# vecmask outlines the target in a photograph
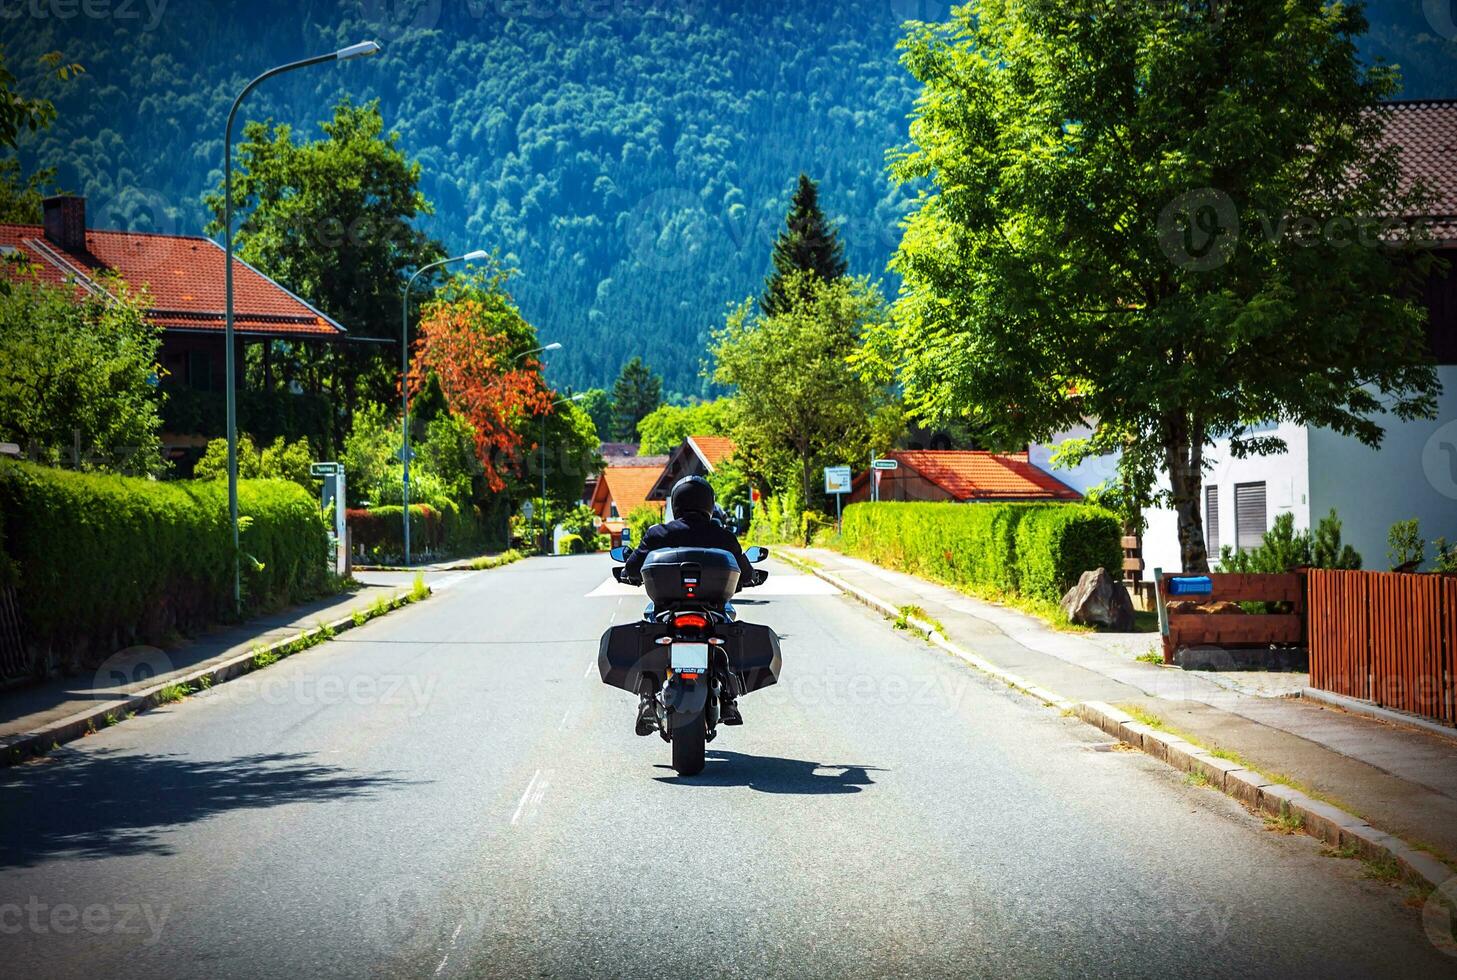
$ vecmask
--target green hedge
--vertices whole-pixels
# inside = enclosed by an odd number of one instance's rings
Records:
[[[999,504],[899,503],[853,503],[843,514],[842,539],[847,552],[884,565],[973,590],[1006,593],[1058,601],[1083,572],[1103,566],[1116,576],[1122,573],[1121,527],[1115,515],[1101,508],[1077,504]]]
[[[478,508],[472,507],[463,510],[450,500],[433,504],[411,504],[411,541],[412,559],[417,553],[450,556],[479,553],[491,543]],[[351,544],[356,547],[362,546],[371,557],[403,557],[403,531],[402,506],[384,505],[365,509],[348,509],[345,519],[351,531]]]
[[[71,472],[0,460],[0,523],[6,555],[0,566],[11,564],[30,644],[36,649],[85,662],[134,643],[160,643],[171,634],[232,617],[232,546],[224,481],[165,482]],[[304,490],[287,481],[242,481],[239,488],[240,514],[249,521],[241,539],[243,574],[246,609],[254,611],[317,596],[327,588],[326,532],[316,504]]]

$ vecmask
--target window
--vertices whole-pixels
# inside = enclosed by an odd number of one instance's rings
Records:
[[[1208,554],[1217,556],[1220,548],[1219,495],[1217,486],[1206,486],[1205,491],[1205,527],[1206,549]]]
[[[191,351],[188,355],[188,386],[195,390],[204,391],[212,390],[211,370],[212,364],[208,351]]]
[[[614,500],[610,505],[610,519],[617,519],[619,516],[619,510]]]
[[[1266,504],[1266,484],[1262,482],[1239,484],[1235,485],[1235,502],[1236,546],[1241,551],[1247,551],[1259,546],[1267,529]]]

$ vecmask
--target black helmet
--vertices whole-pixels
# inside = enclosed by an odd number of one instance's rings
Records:
[[[712,514],[715,504],[715,495],[710,483],[700,476],[689,476],[677,481],[670,494],[670,501],[673,514],[678,519],[689,513],[699,513],[706,517]]]

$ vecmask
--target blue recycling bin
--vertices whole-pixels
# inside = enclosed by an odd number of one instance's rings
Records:
[[[1170,578],[1168,585],[1168,595],[1173,596],[1206,596],[1212,594],[1212,579],[1207,576],[1182,576]]]

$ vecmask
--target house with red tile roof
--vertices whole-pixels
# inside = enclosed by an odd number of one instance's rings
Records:
[[[649,500],[666,501],[674,484],[685,477],[694,475],[708,477],[733,455],[736,447],[732,438],[719,435],[694,435],[687,438],[671,454],[665,467],[649,494]]]
[[[855,478],[845,503],[871,500],[871,479],[879,479],[878,496],[881,501],[943,501],[963,503],[985,502],[1073,502],[1082,500],[1082,494],[1031,463],[1026,452],[1005,454],[971,450],[900,450],[887,453],[884,458],[896,460],[897,469],[861,473]]]
[[[0,272],[10,277],[33,276],[48,284],[73,286],[79,293],[105,294],[105,274],[118,274],[134,288],[145,288],[148,298],[147,319],[162,330],[161,362],[164,388],[179,392],[221,393],[224,385],[225,252],[222,246],[202,236],[156,234],[87,228],[85,197],[61,196],[45,199],[42,225],[0,224]],[[262,343],[266,371],[271,341],[334,342],[347,338],[343,326],[235,256],[233,267],[237,372],[241,383],[245,346]],[[163,443],[174,453],[222,432],[164,432]]]
[[[662,465],[627,465],[614,461],[605,467],[594,488],[590,505],[598,517],[600,533],[619,534],[624,526],[627,515],[643,506],[649,506],[661,513],[663,506],[661,502],[649,500],[648,495],[661,473]],[[655,457],[636,457],[637,461]]]

